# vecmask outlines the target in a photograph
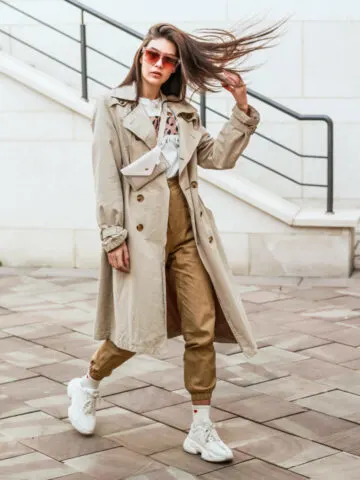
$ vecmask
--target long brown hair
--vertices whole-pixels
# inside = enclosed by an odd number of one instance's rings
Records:
[[[150,29],[135,55],[133,63],[128,74],[120,86],[129,85],[136,81],[137,91],[137,97],[141,96],[141,66],[140,59],[142,52],[142,47],[147,46],[152,39],[165,38],[176,46],[177,52],[181,62],[177,69],[161,87],[162,92],[166,95],[172,95],[177,97],[181,100],[185,99],[187,85],[195,91],[205,92],[210,91],[215,92],[224,80],[221,75],[224,69],[234,73],[245,73],[253,68],[242,66],[243,60],[254,51],[269,47],[272,40],[276,38],[278,29],[286,20],[282,20],[272,26],[251,34],[240,36],[234,31],[230,31],[223,29],[201,29],[197,31],[202,35],[190,34],[170,24],[164,23],[155,24]]]

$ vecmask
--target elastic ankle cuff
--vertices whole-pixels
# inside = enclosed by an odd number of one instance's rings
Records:
[[[203,393],[196,393],[191,395],[191,397],[192,401],[209,400],[211,400],[212,396],[212,392],[205,392]]]

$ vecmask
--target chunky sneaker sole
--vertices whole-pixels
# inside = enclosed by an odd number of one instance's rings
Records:
[[[79,394],[79,389],[81,389],[79,382],[80,379],[76,378],[69,382],[67,389],[67,394],[69,398],[72,402],[68,409],[68,417],[70,422],[75,429],[80,433],[84,435],[93,435],[95,428],[95,422],[94,420],[93,425],[89,426],[85,426],[80,417],[78,412],[76,410],[74,402],[73,397]]]
[[[206,461],[215,463],[220,462],[225,462],[233,460],[233,454],[232,452],[227,455],[221,455],[217,456],[213,455],[209,452],[203,447],[191,438],[187,437],[183,443],[183,448],[185,452],[192,454],[201,454],[201,458]]]

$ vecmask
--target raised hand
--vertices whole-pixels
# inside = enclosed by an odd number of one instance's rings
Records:
[[[248,113],[248,104],[246,86],[239,74],[235,74],[224,70],[223,73],[225,79],[222,86],[232,94],[236,102],[240,109],[246,113]]]

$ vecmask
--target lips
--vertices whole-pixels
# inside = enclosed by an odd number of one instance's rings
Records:
[[[161,77],[161,73],[159,72],[150,72],[150,75],[155,76],[153,77],[159,78]]]

